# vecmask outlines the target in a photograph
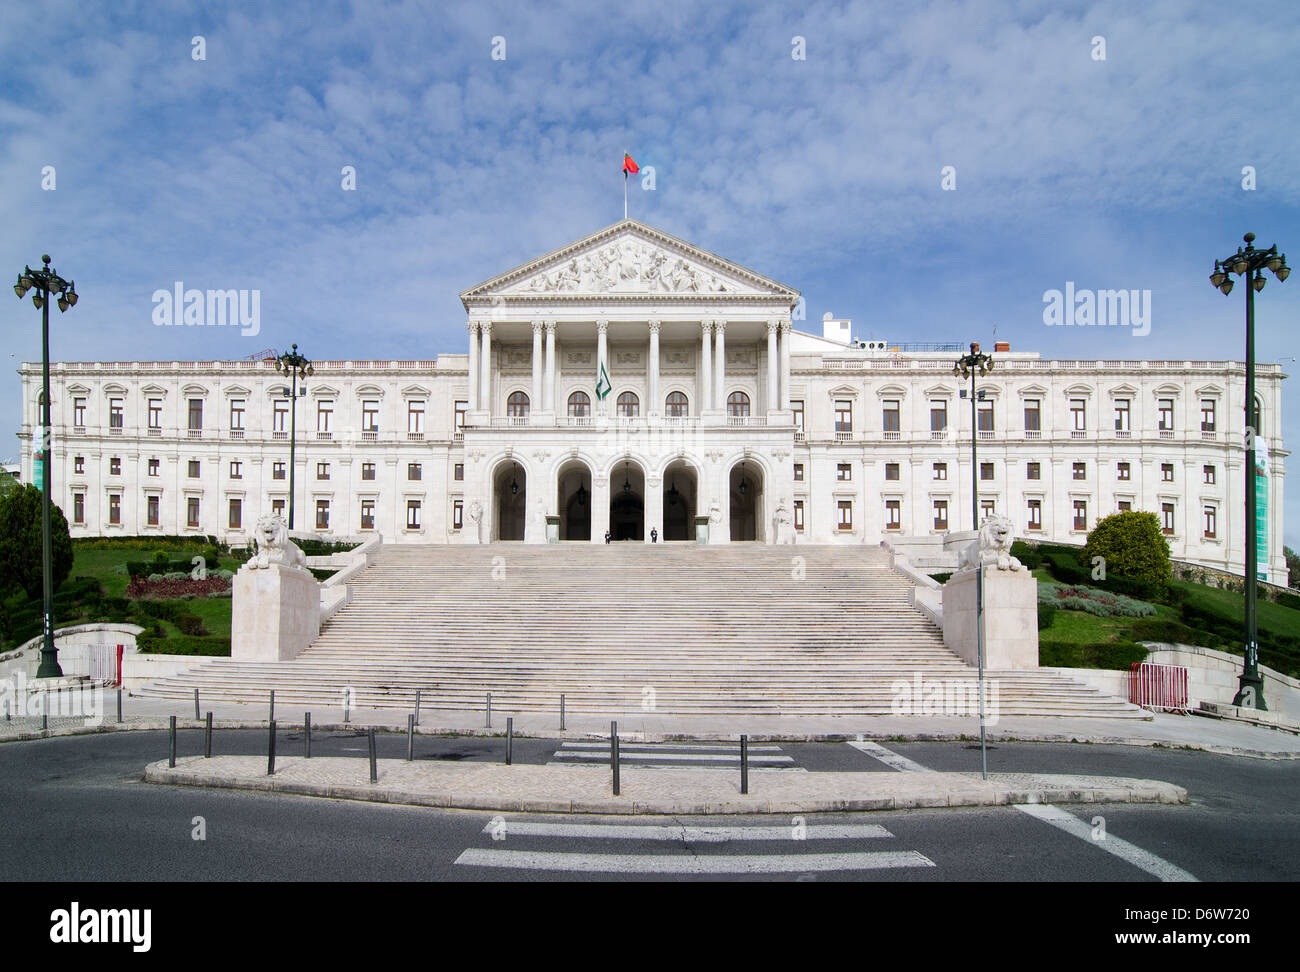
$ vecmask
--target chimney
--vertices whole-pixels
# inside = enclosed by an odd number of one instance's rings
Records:
[[[994,351],[997,352],[1010,352],[1011,348],[1009,342],[999,341],[1000,342],[995,342]]]

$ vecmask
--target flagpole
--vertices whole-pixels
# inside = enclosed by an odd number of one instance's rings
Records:
[[[628,219],[628,191],[627,187],[628,183],[628,174],[625,168],[624,173],[625,179],[624,218]]]

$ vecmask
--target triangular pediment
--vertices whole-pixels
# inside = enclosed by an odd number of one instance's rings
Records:
[[[459,295],[467,309],[474,303],[492,303],[494,298],[521,299],[544,297],[605,297],[652,296],[657,300],[720,300],[732,298],[763,298],[796,301],[799,295],[795,290],[630,218],[626,219],[476,286]]]

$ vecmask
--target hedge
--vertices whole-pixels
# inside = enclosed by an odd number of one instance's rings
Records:
[[[1128,671],[1133,663],[1145,661],[1148,650],[1135,642],[1067,643],[1039,641],[1039,661],[1042,666],[1074,668],[1089,668]]]
[[[1050,628],[1054,620],[1057,610],[1056,606],[1052,604],[1040,602],[1037,606],[1037,628],[1040,631]]]
[[[229,639],[216,637],[206,637],[183,635],[168,638],[145,633],[137,638],[137,648],[143,653],[174,655],[190,655],[220,657],[229,657],[231,653],[231,645]]]

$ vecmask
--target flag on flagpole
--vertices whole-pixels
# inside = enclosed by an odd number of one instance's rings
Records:
[[[596,395],[598,399],[603,402],[612,389],[612,385],[609,380],[603,360],[599,366],[598,377],[595,390]]]
[[[628,174],[637,174],[639,171],[639,166],[632,157],[625,152],[623,166],[623,171],[625,175],[625,180]]]

